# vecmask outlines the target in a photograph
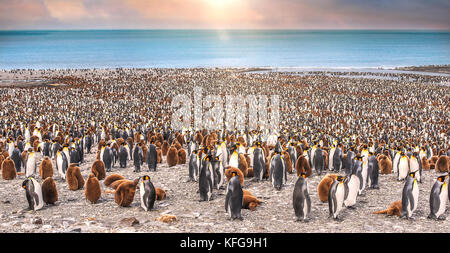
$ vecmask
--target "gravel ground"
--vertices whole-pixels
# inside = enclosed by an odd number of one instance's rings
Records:
[[[84,190],[70,191],[65,182],[61,181],[55,172],[59,198],[54,206],[46,206],[37,212],[26,210],[27,204],[25,193],[21,186],[24,176],[20,176],[13,181],[0,180],[0,232],[108,232],[195,232],[255,233],[262,232],[268,233],[291,232],[295,233],[312,232],[330,233],[353,232],[363,233],[370,232],[414,233],[435,232],[450,232],[450,219],[442,221],[430,220],[426,218],[429,213],[429,193],[436,176],[435,172],[424,172],[424,180],[420,185],[419,204],[414,220],[401,219],[396,216],[390,217],[383,215],[372,214],[373,211],[386,209],[392,201],[401,200],[401,193],[404,182],[397,182],[394,175],[380,175],[380,190],[366,190],[363,196],[359,196],[355,209],[344,209],[342,213],[343,221],[336,221],[328,218],[328,203],[323,203],[318,199],[317,187],[322,177],[314,174],[308,180],[310,194],[312,202],[311,219],[308,223],[296,222],[292,205],[292,194],[296,178],[295,174],[288,175],[288,184],[280,191],[275,190],[268,181],[258,183],[246,181],[244,187],[264,202],[253,211],[242,209],[243,221],[230,220],[224,211],[225,190],[214,191],[214,200],[207,202],[199,202],[198,183],[188,181],[188,165],[180,165],[168,168],[164,158],[163,163],[159,164],[156,172],[133,173],[132,163],[125,169],[117,168],[119,164],[106,174],[118,173],[130,179],[149,174],[155,186],[166,190],[167,198],[156,203],[156,209],[146,212],[140,207],[138,189],[131,207],[120,207],[115,203],[113,194],[104,193],[105,187],[101,181],[103,193],[98,203],[90,204],[85,200]],[[83,177],[87,178],[90,172],[90,167],[94,160],[94,154],[87,156],[81,167]],[[167,224],[156,219],[164,214],[176,215],[177,220]],[[135,218],[139,222],[132,225],[120,221],[125,218]],[[38,182],[43,181],[37,176]]]

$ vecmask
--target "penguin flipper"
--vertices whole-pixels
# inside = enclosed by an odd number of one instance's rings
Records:
[[[231,191],[229,190],[228,189],[227,194],[225,200],[225,209],[228,214],[229,208],[229,203],[231,196]]]
[[[36,206],[39,206],[40,202],[39,204],[39,197],[37,193],[33,192],[29,193],[31,194],[31,196],[33,199]]]

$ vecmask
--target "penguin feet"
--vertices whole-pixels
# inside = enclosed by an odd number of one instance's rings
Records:
[[[375,186],[371,186],[370,189],[376,189],[377,190],[381,188],[377,185],[373,185]]]
[[[349,206],[346,207],[349,209],[355,210],[357,208],[353,205]]]
[[[296,220],[296,222],[302,222],[307,223],[311,220],[308,218],[303,218],[297,217]]]
[[[334,220],[338,222],[342,222],[343,220],[344,219],[340,216],[336,216],[335,218],[334,216]]]
[[[446,217],[443,215],[442,215],[438,217],[437,220],[442,220],[440,221],[445,220],[446,220]]]

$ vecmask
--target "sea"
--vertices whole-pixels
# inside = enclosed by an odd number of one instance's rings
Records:
[[[362,68],[391,68],[407,66],[440,65],[450,64],[450,31],[410,30],[32,30],[28,31],[0,31],[0,69],[57,69],[80,68],[208,68],[222,67],[315,68],[357,69]]]

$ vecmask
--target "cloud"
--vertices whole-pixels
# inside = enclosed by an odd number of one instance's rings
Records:
[[[375,0],[371,1],[355,0],[202,0],[18,0],[12,1],[0,0],[0,29],[124,29],[131,28],[144,29],[158,29],[171,28],[186,29],[225,28],[236,29],[240,28],[285,29],[395,29],[450,29],[450,20],[448,16],[450,9],[450,0]]]

